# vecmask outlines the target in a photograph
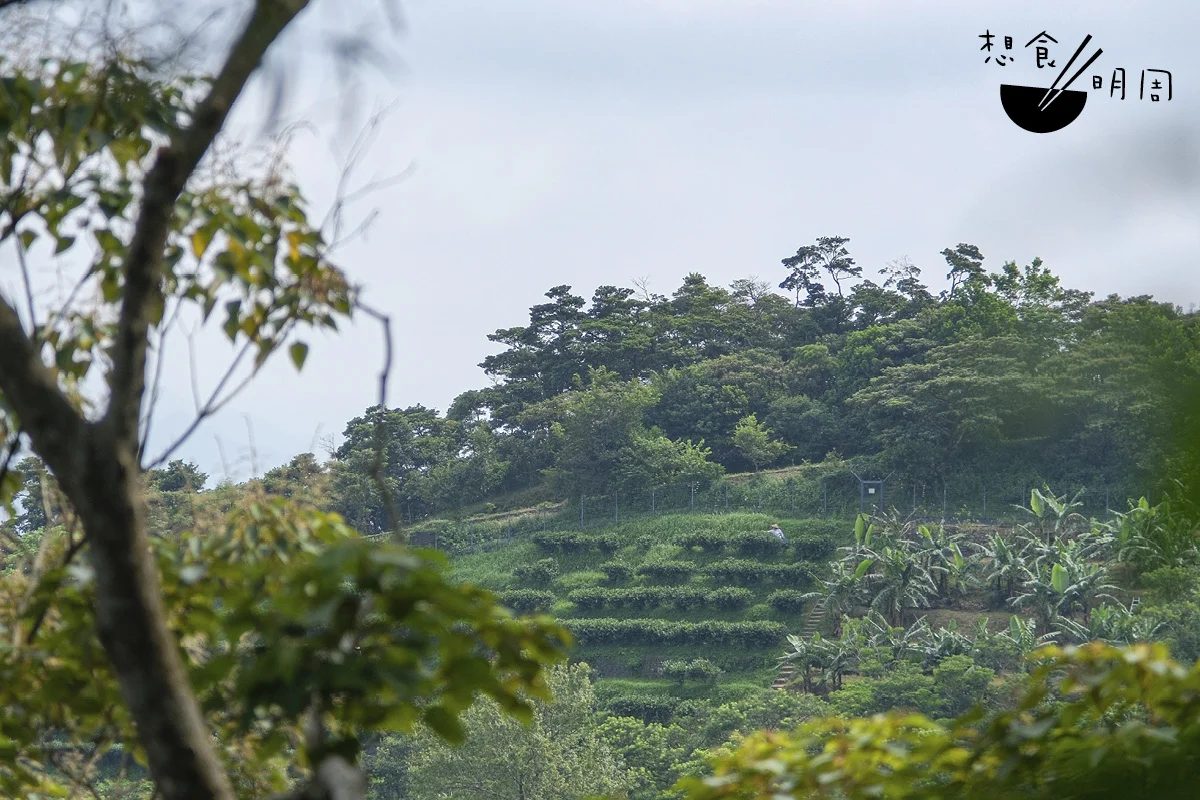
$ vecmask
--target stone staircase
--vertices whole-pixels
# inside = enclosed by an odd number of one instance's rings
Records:
[[[801,639],[809,639],[818,632],[824,615],[825,605],[825,599],[820,597],[810,610],[801,629],[800,635]],[[790,662],[781,662],[777,675],[771,686],[774,690],[783,690],[796,675],[796,666]]]
[[[794,677],[796,673],[796,668],[794,664],[790,662],[782,662],[776,677],[770,688],[778,691],[784,689],[787,685]]]
[[[800,636],[804,639],[809,639],[818,632],[825,613],[825,605],[826,601],[823,597],[817,599],[813,606],[806,617]]]

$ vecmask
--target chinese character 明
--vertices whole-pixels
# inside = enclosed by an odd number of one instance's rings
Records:
[[[1123,67],[1114,69],[1112,80],[1110,86],[1110,98],[1114,95],[1118,87],[1121,92],[1121,100],[1125,99],[1125,71]]]
[[[1140,98],[1144,99],[1147,73],[1157,73],[1166,75],[1167,87],[1167,100],[1169,101],[1172,96],[1172,87],[1171,72],[1164,70],[1148,69],[1150,70],[1142,70]],[[1151,87],[1151,99],[1153,103],[1159,101],[1160,96],[1157,92],[1162,89],[1162,82],[1157,78],[1152,78]]]
[[[1026,48],[1035,44],[1040,45],[1036,48],[1037,66],[1040,69],[1046,66],[1055,67],[1054,61],[1049,59],[1048,48],[1044,46],[1047,42],[1053,42],[1057,44],[1056,40],[1043,31],[1028,42]]]

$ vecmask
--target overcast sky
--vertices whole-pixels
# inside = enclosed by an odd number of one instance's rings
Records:
[[[304,65],[290,95],[302,101],[296,109],[325,127],[296,145],[296,172],[318,208],[328,202],[341,167],[330,145],[347,96],[359,112],[399,99],[361,173],[363,181],[413,168],[409,178],[372,196],[358,212],[380,211],[370,235],[341,254],[344,267],[367,286],[369,303],[392,314],[396,349],[388,405],[424,404],[443,411],[456,394],[488,382],[477,364],[494,349],[486,334],[522,323],[548,287],[565,282],[586,297],[601,284],[630,285],[640,277],[667,295],[693,270],[722,285],[753,274],[777,284],[785,275],[780,260],[821,235],[844,235],[865,275],[906,254],[936,287],[946,270],[938,251],[961,242],[979,245],[992,269],[1039,256],[1072,287],[1125,295],[1149,293],[1187,306],[1200,300],[1196,253],[1200,250],[1198,109],[1200,4],[1185,2],[956,2],[927,0],[825,3],[790,0],[405,0],[406,31],[392,48],[404,64],[374,73],[355,95],[315,49],[329,30],[352,29],[367,18],[320,0],[275,55]],[[317,337],[301,376],[282,358],[181,452],[213,475],[241,480],[309,449],[375,402],[382,345],[379,327],[364,320],[338,337]],[[1001,82],[1048,86],[1087,33],[1094,37],[1076,67],[1100,47],[1104,53],[1072,87],[1092,94],[1079,121],[1055,134],[1029,134],[1007,121],[998,98]],[[186,424],[193,407],[185,352],[171,360],[154,440],[159,446]],[[1155,103],[1137,98],[1142,68],[1173,71],[1173,100]],[[198,359],[201,385],[212,386],[229,350],[211,339]],[[1013,38],[1013,62],[1001,67],[980,51],[984,31]],[[1049,47],[1057,68],[1037,69],[1029,40],[1044,29],[1060,43]],[[1110,98],[1106,80],[1122,66],[1129,85],[1125,100]],[[240,111],[249,120],[262,98],[251,95]],[[1104,91],[1090,91],[1094,73],[1106,78]]]

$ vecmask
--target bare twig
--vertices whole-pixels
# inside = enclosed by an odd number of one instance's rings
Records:
[[[380,415],[376,422],[376,451],[371,468],[371,472],[384,505],[393,534],[398,541],[403,542],[407,541],[407,534],[402,531],[399,514],[383,473],[384,460],[387,447],[387,391],[392,361],[392,341],[389,315],[384,314],[358,301],[356,307],[382,324],[384,337],[384,363],[380,373],[379,384],[379,404]]]
[[[154,469],[166,462],[187,440],[204,421],[218,412],[241,392],[257,374],[258,370],[254,370],[235,386],[229,394],[218,400],[219,396],[246,354],[250,351],[252,343],[246,342],[227,369],[204,405],[199,404],[198,389],[193,380],[193,389],[196,393],[197,413],[187,428],[153,461],[143,468],[147,470]]]
[[[151,430],[152,423],[159,396],[163,364],[165,363],[164,350],[167,335],[173,327],[184,304],[176,303],[171,315],[164,325],[159,328],[155,357],[155,369],[141,435],[139,439],[138,458],[139,464],[144,457]]]

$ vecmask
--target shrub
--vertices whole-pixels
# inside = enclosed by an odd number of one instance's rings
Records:
[[[728,539],[728,547],[742,555],[750,556],[767,557],[778,555],[785,549],[786,545],[772,534],[764,531],[738,533]]]
[[[566,598],[580,610],[590,611],[606,607],[610,602],[609,590],[602,588],[586,588],[571,591]]]
[[[614,588],[586,588],[571,592],[567,598],[581,610],[595,610],[603,608],[644,610],[670,605],[685,611],[703,607],[707,602],[707,594],[703,589],[691,587],[650,586],[646,587]]]
[[[828,560],[836,551],[839,539],[831,535],[816,533],[805,533],[791,539],[792,550],[796,557],[807,561],[820,562]]]
[[[639,566],[635,572],[639,577],[644,577],[663,583],[675,583],[684,581],[696,574],[697,566],[694,562],[675,561],[661,561],[659,562],[646,562]]]
[[[749,605],[753,597],[753,593],[749,589],[737,587],[723,587],[707,593],[706,601],[711,607],[721,610],[740,610]]]
[[[604,555],[609,556],[619,550],[621,546],[620,538],[614,534],[603,534],[593,537],[594,547]]]
[[[725,547],[728,537],[720,533],[709,531],[692,531],[675,536],[673,542],[677,545],[686,549],[698,547],[707,551],[718,551]]]
[[[669,724],[679,700],[671,697],[652,695],[619,695],[612,698],[607,704],[609,711],[615,716],[631,717],[639,719],[646,723]]]
[[[697,587],[670,587],[670,599],[675,608],[681,611],[689,611],[699,609],[708,605],[707,591]]]
[[[557,560],[553,558],[545,558],[531,564],[521,564],[514,569],[513,574],[519,580],[539,586],[548,586],[559,576],[559,568]]]
[[[652,645],[679,645],[688,644],[719,645],[749,648],[764,648],[780,645],[787,629],[781,623],[765,621],[742,622],[706,621],[697,623],[675,622],[658,619],[636,619],[596,618],[567,620],[565,624],[580,644],[614,643]]]
[[[662,676],[678,681],[681,685],[686,679],[705,683],[715,683],[723,671],[709,660],[700,658],[690,662],[680,661],[665,661],[662,665]]]
[[[791,589],[782,589],[772,592],[767,599],[768,604],[777,611],[783,613],[798,613],[802,611],[805,605],[804,592]]]
[[[523,613],[542,612],[548,612],[556,600],[552,592],[542,590],[526,589],[518,589],[498,593],[497,596],[500,602],[516,611]]]
[[[755,561],[728,558],[721,561],[710,564],[705,568],[705,574],[718,582],[744,586],[756,584],[773,578],[776,566]]]
[[[629,565],[617,562],[607,562],[599,565],[598,569],[606,574],[610,584],[621,583],[629,580],[633,573],[633,567]]]
[[[535,545],[544,551],[565,554],[577,554],[597,550],[605,554],[611,554],[621,547],[619,538],[612,534],[591,535],[576,531],[536,532],[532,538]]]

